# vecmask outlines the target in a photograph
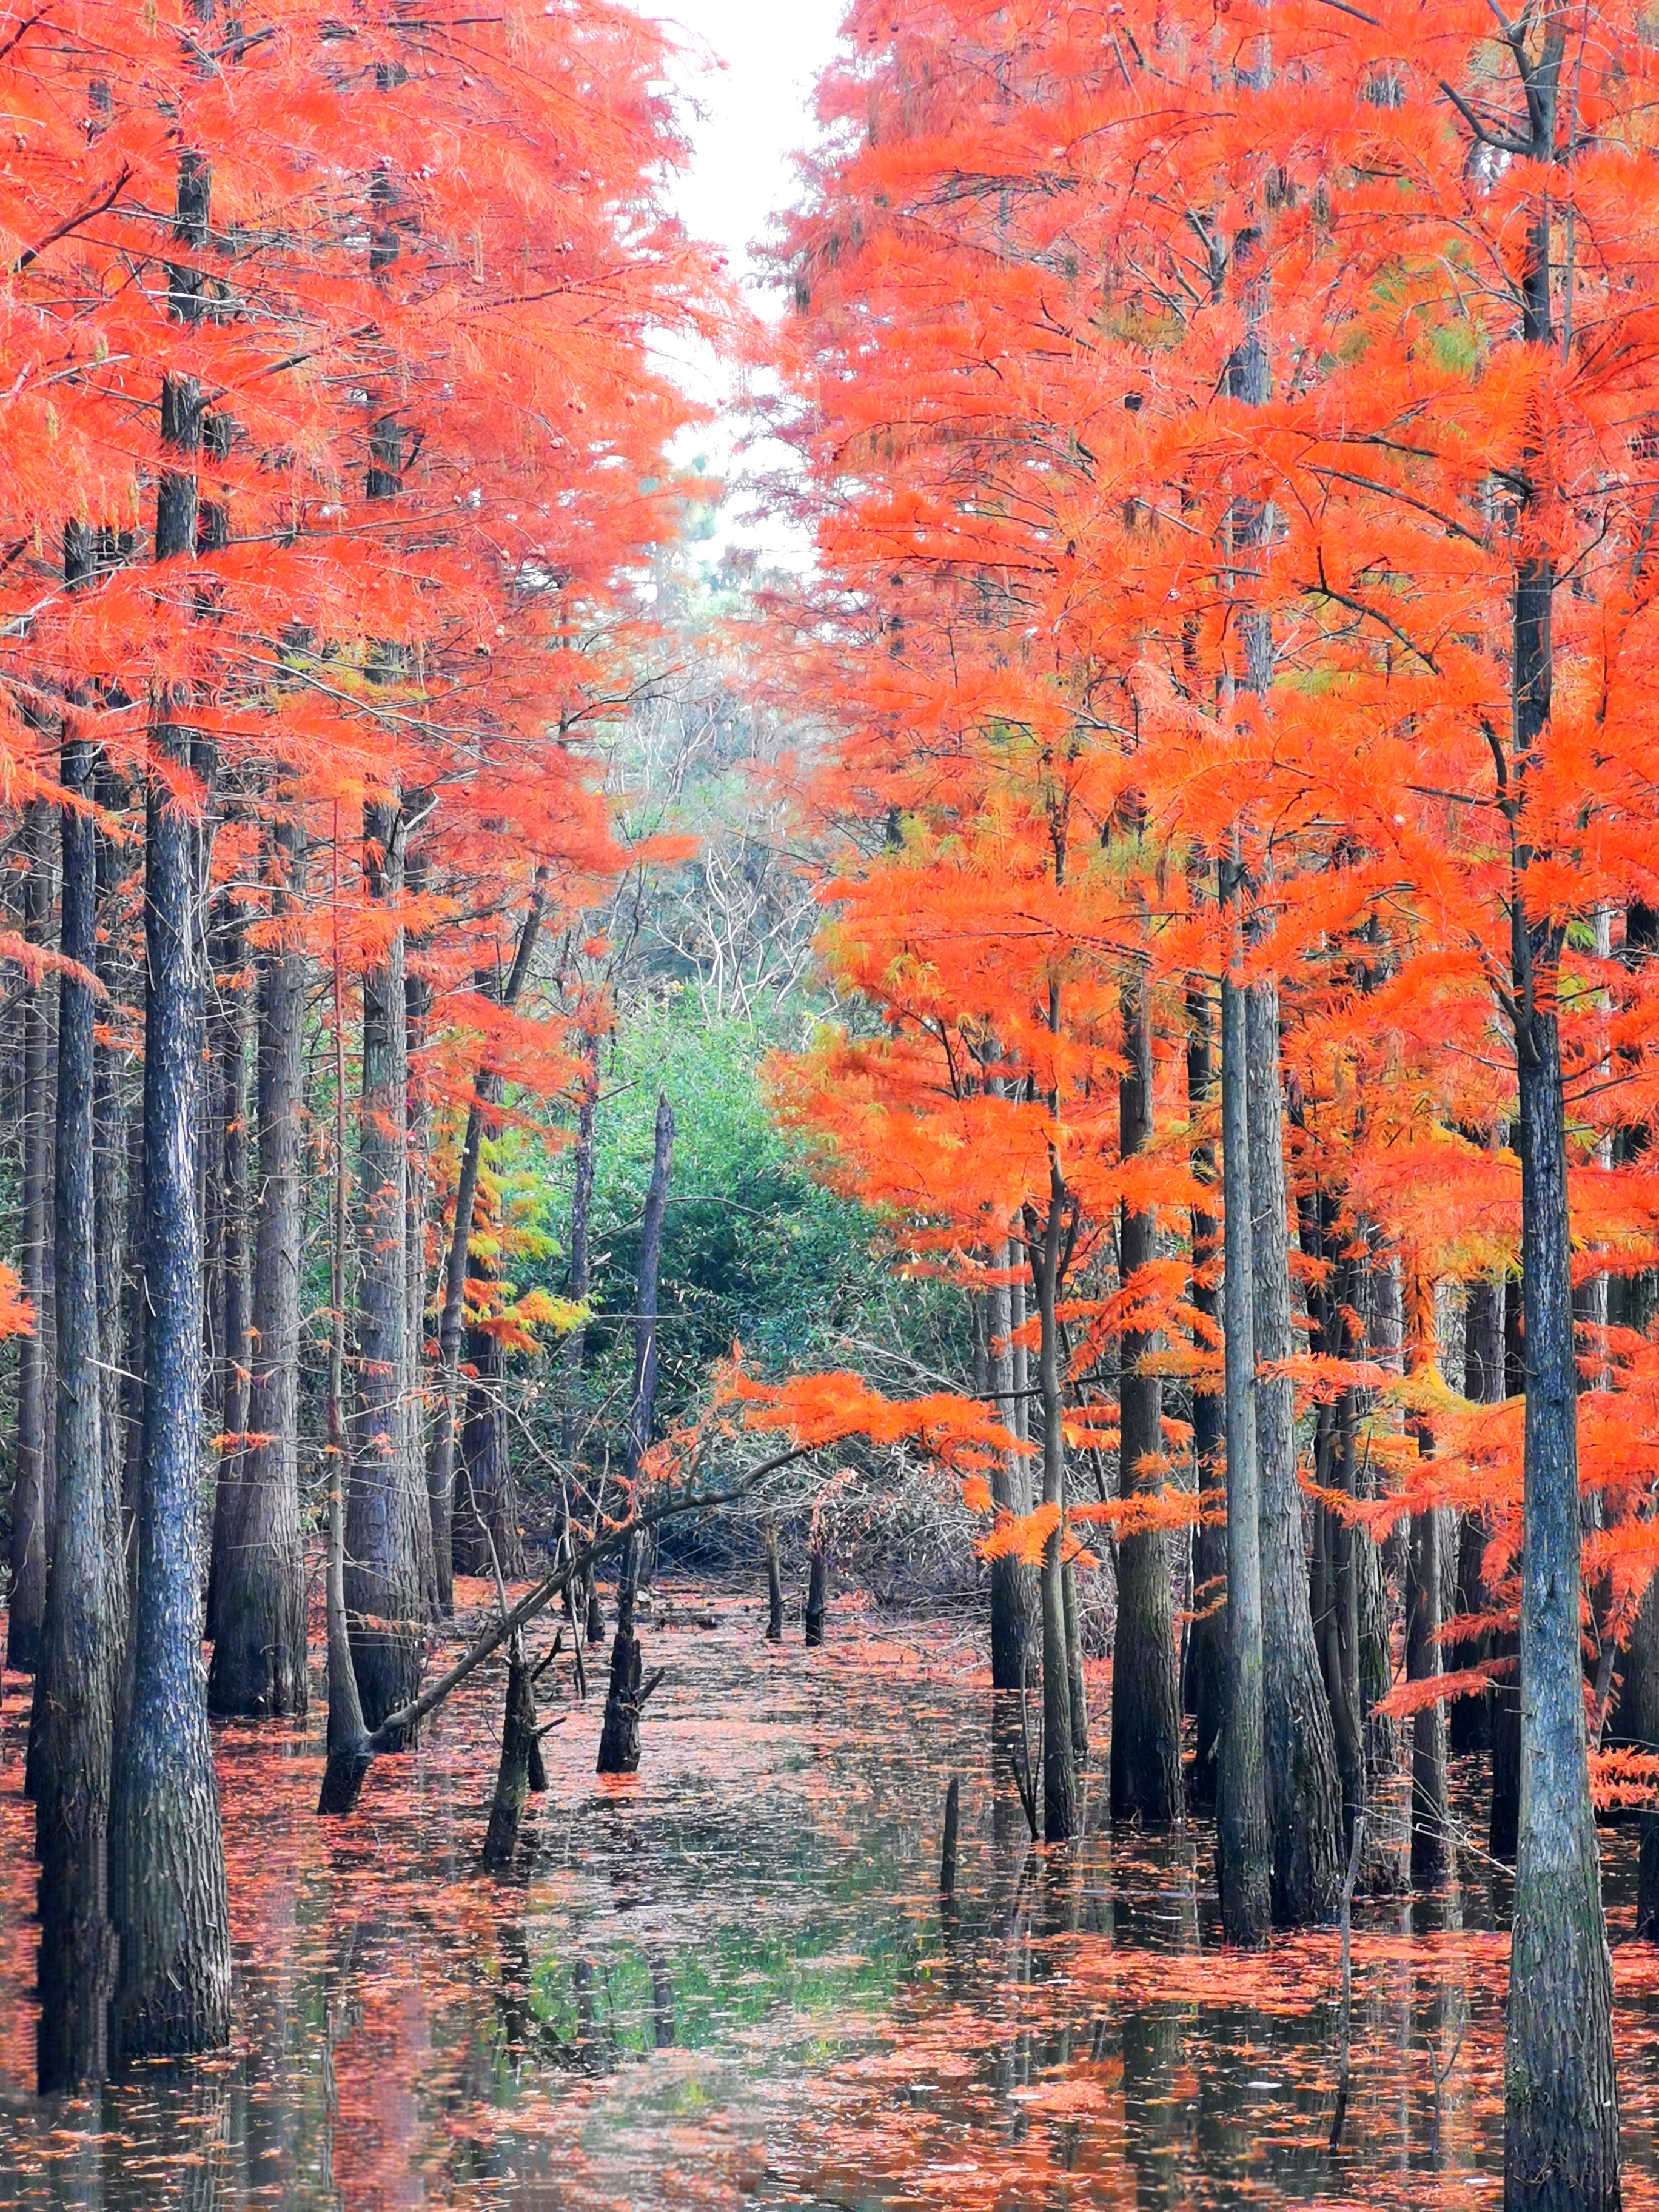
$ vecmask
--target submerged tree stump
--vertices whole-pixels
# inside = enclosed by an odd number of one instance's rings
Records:
[[[814,1543],[810,1554],[810,1574],[808,1595],[805,1616],[805,1643],[807,1647],[817,1647],[823,1645],[828,1595],[829,1562],[827,1546],[821,1540]]]
[[[765,1537],[769,1596],[769,1616],[765,1639],[774,1643],[782,1643],[784,1632],[784,1610],[776,1528],[769,1522],[766,1527]]]
[[[517,1842],[527,1792],[532,1787],[546,1788],[537,1728],[537,1710],[532,1670],[520,1639],[516,1637],[509,1649],[507,1683],[500,1761],[489,1823],[481,1856],[484,1868],[498,1871],[510,1864]],[[532,1784],[532,1764],[540,1771],[540,1782]]]
[[[635,1589],[630,1574],[625,1572],[619,1589],[617,1627],[612,1646],[610,1680],[596,1767],[599,1774],[636,1772],[640,1759],[639,1718],[643,1699],[641,1687],[642,1659],[635,1626]]]

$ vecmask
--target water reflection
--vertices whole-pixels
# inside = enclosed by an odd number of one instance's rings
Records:
[[[219,1747],[236,1919],[238,2045],[205,2066],[147,2069],[96,2100],[45,2106],[30,2098],[32,1934],[26,1915],[21,1685],[11,1680],[0,1727],[0,1844],[11,1875],[0,1922],[0,2206],[371,2212],[453,2205],[584,2212],[749,2206],[1016,2212],[1279,2204],[1495,2205],[1499,2197],[1504,1877],[1474,1856],[1436,1899],[1375,1898],[1357,1916],[1353,2084],[1344,2154],[1327,2157],[1338,1978],[1334,1936],[1287,1938],[1248,1960],[1219,1952],[1208,1829],[1155,1840],[1098,1828],[1060,1855],[1030,1847],[1017,1704],[993,1703],[964,1637],[944,1628],[804,1651],[766,1646],[750,1606],[716,1601],[717,1631],[655,1631],[652,1659],[671,1671],[652,1706],[641,1778],[601,1789],[592,1775],[595,1708],[548,1738],[551,1790],[533,1802],[511,1879],[477,1874],[501,1684],[485,1680],[414,1757],[384,1763],[350,1823],[314,1820],[318,1736],[227,1731]],[[1659,2007],[1659,1960],[1633,1946],[1617,1954],[1632,2206],[1656,2201],[1647,2040]],[[963,1779],[959,1887],[947,1911],[936,1887],[945,1786]],[[1605,1837],[1614,1934],[1629,1918],[1633,1830]]]

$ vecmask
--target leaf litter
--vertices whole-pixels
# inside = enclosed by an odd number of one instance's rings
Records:
[[[1031,1852],[978,1652],[958,1621],[890,1625],[848,1610],[823,1650],[767,1646],[747,1594],[674,1589],[718,1626],[695,1638],[657,1633],[668,1677],[653,1705],[641,1774],[623,1792],[592,1775],[596,1704],[545,1739],[550,1778],[508,1879],[477,1870],[500,1717],[501,1674],[483,1669],[410,1755],[382,1760],[351,1820],[317,1820],[322,1708],[304,1729],[226,1728],[218,1736],[236,1958],[236,2039],[230,2051],[182,2067],[145,2066],[93,2100],[33,2099],[30,1812],[21,1794],[27,1684],[8,1676],[0,1721],[0,1844],[11,1878],[0,1896],[0,2206],[76,2212],[325,2212],[473,2206],[509,2212],[734,2212],[737,2207],[987,2212],[1134,2207],[1495,2208],[1500,2202],[1505,1877],[1474,1855],[1439,1899],[1369,1900],[1356,1911],[1354,2074],[1344,2154],[1328,2157],[1339,1966],[1335,1932],[1289,1935],[1247,1956],[1219,1948],[1208,1827],[1164,1840],[1101,1829],[1063,1855]],[[1659,2212],[1658,1951],[1630,1942],[1635,1828],[1610,1823],[1601,1830],[1615,1970],[1629,2208]],[[940,1910],[936,1865],[945,1786],[963,1780],[962,1869],[954,1906]]]

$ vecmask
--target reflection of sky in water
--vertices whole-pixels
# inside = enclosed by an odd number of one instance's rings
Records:
[[[0,1923],[0,2205],[378,2212],[449,2205],[607,2212],[749,2205],[1049,2212],[1054,2207],[1496,2204],[1500,2192],[1502,1936],[1492,1933],[1486,1881],[1436,1905],[1369,1905],[1356,1936],[1355,2079],[1344,2159],[1327,2159],[1338,1971],[1334,1934],[1285,1939],[1249,1960],[1217,1953],[1208,1831],[1165,1843],[1093,1837],[1061,1867],[1038,1868],[1002,1759],[994,1790],[989,1698],[961,1632],[934,1628],[855,1645],[851,1616],[823,1653],[764,1645],[755,1605],[719,1599],[721,1628],[649,1627],[647,1656],[670,1670],[647,1714],[641,1778],[601,1790],[592,1775],[596,1707],[547,1738],[551,1791],[533,1805],[520,1880],[489,1882],[476,1872],[501,1692],[494,1674],[446,1715],[416,1758],[380,1763],[351,1823],[314,1820],[321,1714],[306,1740],[233,1730],[221,1741],[239,1976],[235,2051],[181,2073],[148,2068],[94,2107],[33,2103],[21,1683],[6,1685],[0,1838],[10,1877]],[[1632,2207],[1655,2203],[1652,2094],[1638,2054],[1659,2007],[1659,1960],[1633,1946],[1616,1954]],[[934,1881],[944,1781],[963,1777],[963,1863],[958,1905],[942,1919]],[[1613,1920],[1628,1922],[1631,1828],[1607,1833]],[[1436,2148],[1434,2075],[1445,2072]]]

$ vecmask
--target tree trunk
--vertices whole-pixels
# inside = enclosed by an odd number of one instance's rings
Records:
[[[769,1518],[764,1531],[768,1585],[769,1608],[766,1641],[780,1644],[784,1639],[784,1603],[780,1570],[778,1540],[775,1525]]]
[[[372,1761],[353,1656],[346,1594],[345,1564],[350,1454],[347,1407],[346,1274],[352,1229],[346,1083],[344,959],[339,925],[339,809],[334,814],[332,906],[333,930],[331,997],[334,1093],[333,1152],[330,1233],[331,1328],[325,1402],[327,1490],[325,1532],[325,1600],[327,1646],[326,1759],[317,1809],[319,1815],[346,1816],[354,1809]]]
[[[51,1097],[50,1042],[42,988],[27,985],[23,993],[21,1230],[21,1282],[35,1315],[33,1332],[19,1339],[17,1425],[13,1498],[7,1664],[15,1671],[33,1673],[38,1664],[46,1604],[54,1468],[48,1457],[51,1333],[47,1301],[46,1243],[49,1232]],[[29,807],[25,839],[28,864],[24,906],[25,935],[33,945],[46,944],[52,900],[50,806],[38,799]]]
[[[1297,1461],[1292,1385],[1287,1376],[1261,1376],[1256,1384],[1263,1640],[1265,1754],[1273,1864],[1273,1908],[1276,1925],[1316,1925],[1334,1919],[1341,1887],[1341,1807],[1332,1720],[1313,1633]],[[1247,1030],[1255,1358],[1262,1366],[1286,1362],[1293,1352],[1279,1068],[1279,1007],[1276,985],[1267,981],[1248,992]]]
[[[468,1333],[464,1342],[470,1376],[465,1391],[459,1480],[453,1504],[450,1545],[457,1572],[487,1577],[498,1571],[508,1579],[522,1573],[524,1563],[504,1399],[506,1360],[498,1339],[481,1328]],[[473,1279],[485,1282],[494,1276],[493,1266],[481,1259],[472,1267]]]
[[[481,1858],[484,1868],[498,1872],[511,1865],[531,1782],[531,1766],[538,1748],[538,1715],[532,1669],[520,1638],[515,1638],[509,1646],[505,1712],[496,1783]]]
[[[821,1534],[814,1535],[809,1553],[809,1583],[804,1617],[804,1643],[809,1648],[821,1647],[824,1640],[824,1627],[828,1599],[829,1556],[826,1540]]]
[[[1033,1571],[1023,1561],[1005,1554],[991,1562],[990,1583],[992,1680],[994,1691],[1018,1691],[1025,1680],[1032,1638],[1036,1595]],[[1005,1279],[987,1291],[985,1301],[988,1381],[994,1415],[1018,1439],[1022,1410],[1014,1352],[1009,1340],[1015,1325],[1011,1286],[1006,1279],[1011,1256],[1006,1242],[992,1249],[991,1267]],[[993,1500],[998,1510],[1021,1518],[1030,1510],[1030,1480],[1024,1454],[1010,1450],[994,1460],[990,1476]]]
[[[1188,1699],[1196,1725],[1190,1790],[1194,1808],[1211,1810],[1215,1803],[1217,1754],[1224,1719],[1227,1653],[1225,1613],[1222,1608],[1226,1572],[1226,1535],[1216,1516],[1206,1514],[1196,1530],[1194,1549],[1194,1621],[1188,1642]],[[1196,1125],[1212,1097],[1214,1080],[1211,1006],[1207,988],[1200,985],[1188,991],[1187,1077],[1189,1125]],[[1194,1480],[1199,1497],[1212,1496],[1223,1480],[1224,1396],[1194,1384],[1192,1395]],[[1220,1223],[1212,1212],[1194,1207],[1191,1218],[1192,1269],[1189,1294],[1194,1310],[1219,1335],[1220,1296],[1213,1274],[1220,1255]],[[1216,1181],[1215,1146],[1206,1137],[1192,1145],[1194,1179],[1208,1186]],[[1194,1334],[1199,1351],[1208,1355],[1213,1342],[1200,1331]]]
[[[1477,1283],[1470,1286],[1466,1304],[1463,1395],[1475,1403],[1495,1402],[1503,1397],[1503,1292],[1501,1284]],[[1468,1514],[1459,1522],[1456,1606],[1461,1613],[1485,1611],[1487,1603],[1481,1569],[1487,1534],[1478,1515]],[[1449,1714],[1449,1745],[1454,1756],[1488,1751],[1492,1744],[1491,1692],[1455,1700]],[[1458,1647],[1457,1666],[1465,1667],[1483,1663],[1491,1655],[1492,1638],[1485,1634]]]
[[[1217,1834],[1220,1899],[1224,1940],[1244,1948],[1262,1943],[1271,1925],[1273,1854],[1268,1823],[1265,1748],[1262,1602],[1253,1289],[1251,1159],[1248,1108],[1246,993],[1227,978],[1222,985],[1222,1071],[1227,1503],[1227,1703],[1218,1766]]]
[[[590,1289],[590,1232],[595,1166],[596,1118],[599,1088],[598,1039],[590,1028],[583,1032],[583,1072],[574,1152],[567,1285],[569,1299],[579,1305],[586,1301]],[[564,1340],[560,1353],[564,1398],[561,1413],[561,1444],[565,1466],[574,1475],[580,1415],[580,1388],[586,1345],[586,1324],[580,1321]]]
[[[1600,2212],[1620,2203],[1619,2122],[1612,2030],[1611,1969],[1601,1899],[1599,1851],[1589,1792],[1580,1629],[1581,1511],[1564,1106],[1557,1018],[1537,1003],[1536,951],[1517,913],[1518,1021],[1526,1390],[1520,1654],[1522,1692],[1520,1807],[1505,2046],[1505,2203],[1510,2212]],[[1517,590],[1517,677],[1523,680],[1528,584]],[[1548,599],[1541,582],[1542,611],[1529,617],[1547,639]]]
[[[130,1255],[127,1226],[129,1121],[142,1134],[142,1114],[130,1114],[123,1091],[121,1049],[114,1044],[95,1043],[94,1115],[95,1143],[94,1230],[98,1262],[102,1436],[111,1495],[115,1501],[117,1557],[121,1548],[127,1393],[125,1346]],[[128,973],[131,953],[114,913],[115,896],[128,874],[126,848],[100,831],[97,841],[98,902],[101,925],[95,969],[111,1000],[138,997],[136,980]],[[112,812],[127,796],[106,769],[99,776],[100,803]]]
[[[1331,1717],[1342,1801],[1345,1850],[1351,1851],[1356,1823],[1367,1795],[1358,1690],[1358,1612],[1355,1571],[1355,1530],[1346,1516],[1320,1504],[1312,1513],[1315,1553],[1313,1624]],[[1318,1288],[1309,1296],[1313,1352],[1334,1361],[1354,1356],[1349,1319],[1357,1291],[1354,1265],[1344,1249],[1349,1239],[1338,1228],[1339,1206],[1328,1193],[1316,1189],[1300,1202],[1304,1255],[1322,1271]],[[1344,1389],[1334,1401],[1316,1410],[1314,1443],[1314,1479],[1321,1488],[1354,1495],[1357,1409],[1352,1389]]]
[[[307,962],[303,949],[288,931],[300,894],[303,833],[296,822],[282,819],[272,832],[271,921],[284,933],[259,953],[257,1097],[258,1197],[255,1235],[250,1389],[243,1426],[257,1439],[240,1456],[224,1528],[224,1553],[216,1584],[219,1619],[209,1684],[210,1710],[220,1717],[274,1717],[302,1715],[308,1703],[304,1559],[298,1497],[298,1402],[303,1216],[300,1166]]]
[[[1445,1705],[1438,1699],[1413,1715],[1411,1878],[1413,1887],[1430,1887],[1443,1881],[1450,1863]],[[1442,1525],[1443,1516],[1432,1507],[1411,1519],[1408,1559],[1407,1676],[1412,1681],[1437,1678],[1443,1670],[1439,1644]]]
[[[1167,1535],[1156,1529],[1123,1534],[1117,1547],[1117,1603],[1110,1750],[1111,1817],[1158,1830],[1179,1824],[1182,1813],[1180,1673]],[[1120,1380],[1120,1496],[1125,1499],[1163,1487],[1163,1408],[1161,1381],[1142,1364],[1158,1346],[1155,1333],[1130,1332],[1121,1340]],[[1119,1084],[1121,1158],[1127,1161],[1147,1146],[1152,1135],[1152,1060],[1149,992],[1139,968],[1126,971],[1121,989],[1125,1069]],[[1120,1224],[1120,1280],[1129,1294],[1134,1277],[1157,1258],[1156,1217],[1124,1206]]]
[[[45,2095],[104,2079],[107,2066],[109,2003],[115,1986],[114,1934],[108,1911],[107,1842],[115,1698],[125,1607],[120,1567],[118,1500],[103,1447],[94,1191],[94,1000],[90,981],[67,974],[60,980],[54,1218],[57,1290],[56,1523],[39,1671],[36,1677],[40,1953],[39,2089]],[[63,817],[62,952],[90,975],[96,960],[96,834],[90,815],[66,806]],[[87,738],[65,733],[61,780],[68,793],[91,801],[95,749]]]
[[[252,1347],[248,1263],[248,1177],[246,990],[240,977],[246,951],[240,910],[227,900],[221,927],[216,933],[219,971],[215,980],[215,1008],[208,1027],[216,1109],[207,1123],[217,1139],[219,1172],[209,1174],[217,1188],[217,1250],[215,1273],[219,1309],[216,1415],[221,1438],[208,1591],[207,1636],[216,1642],[222,1632],[227,1555],[237,1541],[249,1408]]]
[[[158,775],[149,787],[145,844],[144,1298],[147,1316],[134,1607],[131,1640],[131,1705],[117,1732],[110,1843],[110,1888],[120,1959],[112,2038],[121,2060],[178,2056],[220,2046],[229,2036],[230,1957],[224,1861],[201,1654],[198,1498],[201,1403],[201,1227],[197,1211],[193,1139],[204,1044],[202,980],[198,962],[202,900],[200,835]],[[196,478],[179,471],[164,475],[157,493],[157,563],[190,556],[196,539]],[[182,455],[200,447],[200,395],[192,380],[170,376],[163,386],[162,437]],[[167,720],[171,699],[164,701],[151,738],[158,754],[180,763],[190,758],[190,734]]]
[[[653,1425],[657,1375],[657,1318],[662,1241],[676,1126],[665,1094],[659,1094],[655,1121],[653,1169],[644,1207],[636,1277],[634,1380],[623,1473],[624,1510],[637,1510],[643,1461]],[[612,1651],[611,1679],[598,1761],[599,1773],[636,1771],[640,1756],[639,1717],[643,1698],[641,1686],[642,1660],[634,1623],[641,1539],[635,1534],[627,1545],[618,1592],[617,1620]]]
[[[1039,1384],[1042,1417],[1043,1504],[1057,1510],[1059,1517],[1044,1546],[1040,1579],[1042,1658],[1044,1838],[1048,1844],[1070,1840],[1079,1826],[1079,1785],[1073,1729],[1063,1583],[1063,1550],[1065,1540],[1066,1468],[1064,1434],[1064,1376],[1058,1313],[1065,1222],[1070,1200],[1057,1160],[1051,1158],[1048,1206],[1040,1240],[1033,1239],[1030,1264],[1040,1323]]]
[[[503,1085],[498,1073],[485,1065],[477,1070],[463,1141],[450,1238],[444,1266],[439,1323],[439,1408],[427,1475],[440,1603],[446,1613],[453,1608],[453,1584],[456,1562],[454,1478],[463,1415],[459,1376],[476,1200],[488,1110],[501,1103]],[[520,933],[501,1002],[509,1008],[517,1005],[530,969],[545,902],[545,885],[540,873]],[[507,1471],[507,1518],[495,1533],[509,1537],[508,1550],[518,1557],[517,1522],[510,1498],[510,1463]],[[586,1215],[582,1223],[584,1294],[586,1287]],[[590,1115],[588,1154],[590,1190],[592,1142]],[[479,1572],[479,1565],[463,1563],[463,1571]],[[499,1448],[506,1454],[504,1432]]]
[[[632,1773],[638,1770],[641,1753],[639,1725],[641,1700],[642,1656],[635,1628],[636,1577],[631,1540],[619,1583],[617,1625],[611,1651],[610,1678],[596,1767],[599,1774]]]
[[[362,1081],[359,1172],[359,1260],[356,1340],[356,1375],[344,1576],[353,1658],[365,1720],[370,1729],[417,1694],[431,1539],[429,1507],[423,1471],[413,1465],[403,1391],[408,1373],[406,1276],[408,1062],[403,931],[395,927],[383,959],[362,977]],[[404,823],[399,805],[386,801],[364,809],[363,870],[369,897],[391,908],[402,898]]]
[[[1071,1714],[1073,1749],[1079,1766],[1086,1760],[1089,1750],[1088,1710],[1082,1644],[1080,1605],[1075,1558],[1065,1560],[1062,1571],[1062,1597],[1065,1623],[1068,1690]]]
[[[432,1108],[423,1049],[428,1040],[433,992],[424,967],[428,939],[422,934],[408,941],[404,987],[408,1080],[405,1104],[407,1155],[405,1202],[405,1370],[402,1393],[410,1467],[422,1470],[425,1478],[427,1527],[422,1547],[428,1576],[424,1603],[428,1616],[447,1619],[453,1611],[453,1560],[446,1549],[441,1559],[441,1515],[433,1512],[431,1472],[440,1422],[434,1421],[429,1439],[424,1348],[429,1291],[426,1229],[431,1184]],[[406,864],[407,889],[413,899],[427,891],[430,867],[423,845],[412,851]],[[416,820],[423,818],[435,803],[430,791],[410,794],[405,811]]]

